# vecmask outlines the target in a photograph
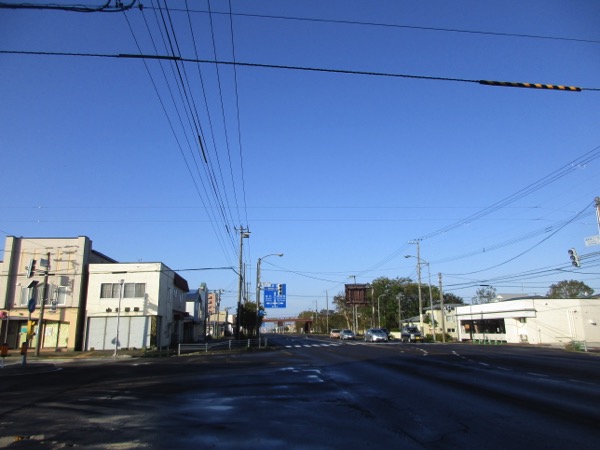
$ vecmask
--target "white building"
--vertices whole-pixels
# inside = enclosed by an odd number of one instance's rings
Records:
[[[458,341],[482,340],[487,341],[502,341],[510,343],[549,344],[564,344],[574,341],[580,341],[591,347],[600,347],[600,298],[568,299],[553,299],[542,297],[524,297],[502,301],[496,301],[484,304],[460,306],[456,308],[456,316],[458,323]]]
[[[85,349],[103,350],[116,348],[117,342],[119,348],[164,348],[183,342],[185,318],[190,316],[186,311],[186,295],[189,290],[187,281],[160,262],[146,263],[89,264],[89,282],[87,294],[87,316]]]

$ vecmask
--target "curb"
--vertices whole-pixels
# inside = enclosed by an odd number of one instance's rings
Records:
[[[40,373],[49,372],[60,370],[60,368],[57,368],[54,364],[50,363],[27,363],[26,365],[18,364],[14,364],[6,365],[0,369],[0,377],[11,376]]]

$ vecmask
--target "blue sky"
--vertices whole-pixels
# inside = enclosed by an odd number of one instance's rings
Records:
[[[600,78],[600,3],[593,1],[386,1],[348,0],[312,1],[166,1],[148,1],[125,12],[95,13],[0,8],[0,145],[5,169],[0,182],[0,234],[30,237],[90,236],[95,249],[120,261],[162,261],[185,277],[193,288],[205,281],[210,289],[224,289],[224,306],[234,306],[237,299],[237,274],[238,256],[239,226],[248,227],[252,236],[244,241],[244,257],[252,300],[254,296],[257,258],[283,252],[284,258],[269,257],[262,262],[262,281],[287,284],[287,309],[269,312],[270,316],[294,315],[303,310],[320,308],[354,279],[365,284],[378,277],[416,277],[416,248],[410,241],[420,239],[421,257],[430,264],[433,284],[441,272],[446,290],[469,300],[480,284],[491,284],[500,293],[546,294],[551,283],[578,278],[600,293],[597,247],[585,247],[584,238],[599,234],[593,203],[600,194]],[[542,83],[583,87],[582,92],[491,87],[478,84],[477,80]],[[249,64],[179,63],[149,59],[115,58],[118,54],[173,55],[187,59]],[[573,247],[586,258],[579,270],[569,264],[567,250]],[[341,72],[366,72],[404,76],[380,76]],[[196,135],[202,134],[206,164]],[[170,27],[171,49],[163,25]],[[45,55],[41,53],[66,53],[80,56]]]

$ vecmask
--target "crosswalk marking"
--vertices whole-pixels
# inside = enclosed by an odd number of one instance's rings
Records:
[[[291,344],[285,345],[285,348],[305,348],[326,347],[337,347],[343,345],[345,345],[340,342],[337,342],[333,343],[325,343],[297,344]]]

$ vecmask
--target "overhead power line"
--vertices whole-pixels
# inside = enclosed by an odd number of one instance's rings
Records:
[[[548,40],[575,42],[583,43],[600,44],[599,40],[557,36],[527,34],[464,29],[454,28],[446,28],[426,26],[401,24],[359,21],[355,20],[328,19],[309,17],[300,17],[246,13],[231,13],[211,11],[210,14],[227,14],[239,17],[278,20],[305,22],[337,24],[341,25],[364,26],[386,28],[393,28],[435,32],[483,35],[501,37]],[[209,14],[208,10],[196,10],[171,8],[172,11],[184,11],[187,13],[192,13]],[[145,8],[151,9],[153,7],[149,6]]]
[[[14,3],[0,2],[0,9],[24,9],[47,10],[56,10],[72,12],[82,12],[86,13],[99,12],[123,12],[132,8],[138,0],[131,0],[131,3],[126,4],[121,0],[107,0],[98,6],[71,5],[65,4],[49,3],[45,4],[41,3],[37,4],[33,3]]]
[[[178,56],[134,54],[110,54],[88,53],[56,52],[0,50],[0,54],[13,54],[43,56],[59,56],[82,57],[138,59],[174,60],[172,61],[208,64],[227,65],[232,66],[262,68],[299,71],[354,75],[400,78],[434,81],[444,81],[470,83],[484,85],[519,87],[526,87],[562,90],[575,92],[586,91],[600,91],[600,88],[577,87],[555,84],[521,83],[471,79],[398,73],[325,68],[301,66],[296,66],[245,62],[187,58]]]

